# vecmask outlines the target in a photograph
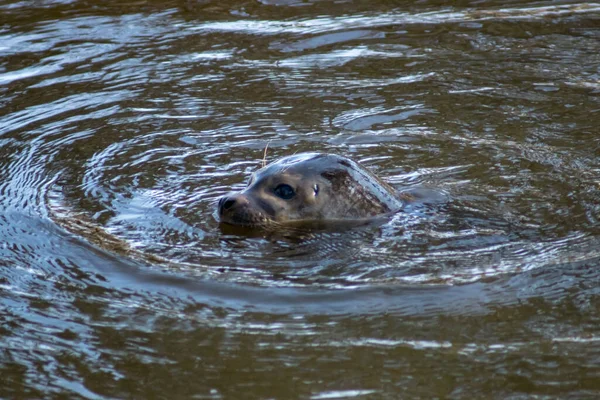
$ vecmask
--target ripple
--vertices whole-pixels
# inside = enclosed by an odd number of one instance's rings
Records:
[[[451,8],[441,11],[417,13],[401,12],[345,16],[334,18],[325,16],[311,19],[288,21],[280,21],[252,20],[225,22],[210,22],[191,27],[189,29],[200,31],[233,32],[241,32],[249,34],[262,35],[287,34],[291,33],[300,34],[322,34],[337,30],[382,28],[388,26],[469,22],[510,19],[515,20],[536,20],[575,14],[593,14],[600,11],[600,3],[580,3],[570,5],[544,6],[521,8],[505,8],[498,10],[479,10],[455,11]]]
[[[188,52],[168,59],[168,63],[149,66],[138,57],[124,58],[118,37],[127,21],[139,18],[101,19],[86,36],[107,25],[111,29],[93,42],[60,45],[52,39],[48,45],[59,50],[59,56],[45,57],[45,63],[65,68],[74,62],[101,67],[102,72],[40,77],[29,89],[51,88],[71,81],[79,84],[94,82],[113,88],[69,95],[53,101],[32,105],[3,117],[0,134],[34,138],[8,168],[11,179],[2,185],[2,193],[19,209],[29,209],[32,203],[49,213],[60,226],[109,251],[147,263],[149,268],[166,273],[260,287],[348,289],[373,285],[460,285],[535,270],[552,264],[596,259],[591,234],[572,231],[561,232],[555,227],[542,228],[542,209],[532,204],[529,214],[493,205],[499,198],[510,203],[516,194],[494,194],[499,185],[478,184],[472,173],[478,162],[419,168],[393,166],[399,156],[385,155],[384,142],[409,156],[418,156],[449,145],[456,149],[466,146],[519,163],[534,163],[544,170],[538,178],[555,182],[563,173],[576,174],[591,167],[589,161],[563,155],[550,145],[522,143],[518,140],[474,138],[469,133],[448,135],[412,122],[440,111],[427,102],[411,99],[394,106],[375,104],[354,105],[331,116],[329,126],[343,132],[338,135],[307,133],[301,138],[285,124],[280,101],[192,100],[192,93],[169,99],[159,95],[148,106],[138,103],[139,85],[151,74],[159,76],[154,82],[174,82],[190,68],[203,69],[193,80],[222,85],[227,74],[213,71],[214,61],[244,71],[282,71],[287,80],[279,87],[300,94],[329,85],[329,80],[291,73],[286,68],[314,68],[330,61],[338,67],[358,58],[419,58],[419,53],[407,45],[374,43],[351,45],[353,41],[370,42],[388,39],[372,28],[397,23],[398,12],[375,17],[364,16],[272,23],[282,29],[302,29],[301,33],[315,37],[269,42],[268,47],[285,55],[275,66],[266,59],[239,59],[235,51],[227,48]],[[449,189],[448,201],[417,204],[385,224],[343,232],[290,232],[282,237],[265,234],[247,237],[220,231],[213,212],[217,198],[242,186],[247,176],[261,164],[262,151],[268,141],[276,156],[313,147],[314,142],[324,150],[339,152],[351,149],[359,159],[384,172],[384,178],[406,190],[421,184]],[[340,76],[335,81],[346,90],[388,90],[395,85],[420,84],[440,77],[437,71],[380,78]],[[443,12],[404,17],[415,23],[466,19],[466,13]],[[67,29],[84,29],[90,21],[83,18],[48,26],[50,36],[60,38]],[[134,44],[165,32],[164,42],[173,41],[164,23],[156,30],[128,32]],[[532,178],[517,173],[507,162],[497,174],[509,182]],[[521,190],[539,198],[538,204],[552,198],[539,193],[533,184]],[[541,8],[522,12],[531,16],[559,12],[563,9]],[[329,52],[288,57],[288,53],[316,50],[331,45]],[[239,86],[251,88],[263,82],[265,77],[252,76]],[[239,107],[235,121],[226,118],[222,107]],[[261,21],[238,22],[237,29],[250,29]],[[227,28],[229,23],[203,24],[199,29]],[[203,129],[172,126],[198,120]],[[517,9],[499,13],[500,18],[520,16]],[[452,95],[473,95],[483,91],[453,90]],[[111,121],[107,126],[82,126],[94,121]],[[323,28],[344,30],[339,33],[317,33]],[[536,229],[553,233],[542,237],[531,232]],[[591,224],[598,218],[584,206]],[[586,183],[595,178],[593,172],[582,176]],[[242,118],[245,112],[261,118]],[[177,113],[167,104],[175,100]],[[547,171],[560,171],[554,179]],[[592,191],[586,201],[593,205]],[[368,20],[370,29],[360,29]],[[146,132],[137,131],[140,123]],[[387,177],[385,171],[398,173]]]
[[[286,124],[282,104],[277,100],[252,102],[242,99],[193,99],[190,91],[170,99],[159,95],[141,104],[137,98],[148,93],[138,87],[151,75],[157,74],[153,82],[206,82],[211,90],[223,84],[230,73],[213,69],[218,64],[230,68],[253,73],[238,86],[244,90],[264,83],[263,69],[285,78],[279,88],[302,95],[328,87],[331,80],[311,77],[309,73],[288,71],[327,66],[342,66],[356,59],[417,59],[427,55],[407,44],[385,43],[390,37],[373,29],[400,23],[436,23],[461,21],[471,18],[535,18],[572,12],[594,12],[594,5],[501,10],[497,13],[445,12],[411,14],[397,12],[295,21],[242,21],[201,24],[191,29],[196,34],[214,30],[254,32],[260,26],[261,34],[302,33],[303,38],[279,38],[264,45],[284,55],[275,65],[267,58],[240,58],[232,48],[192,49],[154,66],[123,54],[122,43],[138,43],[162,35],[161,43],[173,43],[177,38],[164,22],[153,30],[148,26],[125,33],[126,24],[141,16],[99,19],[77,18],[43,26],[46,46],[35,51],[57,50],[59,54],[42,57],[42,64],[56,69],[34,72],[40,65],[6,72],[7,82],[37,77],[28,90],[53,88],[66,84],[102,83],[106,88],[30,105],[3,117],[0,135],[33,138],[7,168],[9,177],[0,190],[16,209],[45,208],[58,224],[99,246],[146,263],[160,271],[263,287],[316,287],[343,289],[382,284],[459,285],[529,271],[569,260],[583,262],[597,258],[592,234],[570,230],[560,231],[558,224],[543,226],[547,211],[560,212],[559,207],[531,205],[529,212],[493,204],[497,199],[516,205],[518,191],[497,194],[498,184],[477,183],[476,162],[418,168],[394,165],[400,154],[415,158],[450,145],[454,149],[469,147],[510,162],[535,164],[543,181],[555,185],[562,174],[581,175],[585,187],[596,177],[589,160],[561,154],[554,146],[456,133],[449,135],[418,123],[424,115],[440,113],[436,106],[417,98],[406,99],[394,106],[382,105],[376,91],[388,90],[395,85],[418,85],[441,77],[437,71],[379,77],[340,75],[335,79],[342,92],[360,88],[369,92],[364,101],[332,115],[326,124],[339,133],[304,132],[302,138]],[[249,237],[221,232],[214,217],[214,204],[221,195],[239,188],[251,172],[259,167],[266,142],[277,156],[315,146],[334,152],[350,150],[361,160],[384,173],[384,178],[405,190],[426,184],[449,192],[447,201],[418,204],[384,224],[348,232],[291,232],[279,238],[268,234]],[[501,178],[510,182],[531,181],[530,168],[517,172],[507,164],[495,165]],[[598,218],[593,209],[594,191],[587,190],[583,202],[572,205],[592,226]],[[452,89],[451,95],[476,95],[497,90],[483,85],[477,89]],[[62,43],[65,31],[80,30],[89,41]],[[548,201],[533,182],[521,187],[520,192]],[[24,36],[8,41],[8,52],[37,38]],[[98,66],[102,71],[66,73],[70,65]],[[330,51],[289,57],[289,53],[306,52],[331,46]],[[233,118],[226,116],[224,107],[239,107]],[[201,123],[201,130],[185,125],[187,121]],[[171,15],[170,11],[153,17],[155,21]],[[386,156],[386,146],[401,153]],[[90,121],[107,121],[111,123],[101,127]],[[192,78],[185,71],[201,68]],[[260,118],[243,118],[244,112]],[[140,134],[137,124],[147,131]]]
[[[496,397],[534,396],[592,397],[596,373],[600,250],[597,84],[598,66],[597,3],[519,6],[485,1],[472,8],[440,7],[430,3],[393,4],[271,1],[235,3],[213,2],[99,4],[63,1],[23,2],[0,6],[6,23],[0,30],[0,339],[1,398],[191,396],[231,398],[283,396],[291,390],[301,398],[367,397],[420,397]],[[355,158],[413,201],[393,217],[361,226],[317,226],[258,232],[220,226],[215,217],[215,201],[225,193],[242,188],[250,175],[266,161],[304,151],[333,152]]]

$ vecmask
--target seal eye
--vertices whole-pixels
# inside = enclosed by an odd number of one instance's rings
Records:
[[[319,187],[316,183],[313,187],[314,192],[314,196],[317,196],[319,192]]]
[[[275,195],[285,200],[289,200],[295,196],[295,192],[293,188],[289,185],[285,184],[279,184],[274,190]]]

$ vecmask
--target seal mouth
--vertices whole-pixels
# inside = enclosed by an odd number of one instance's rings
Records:
[[[258,227],[270,225],[274,222],[270,217],[259,211],[251,209],[245,205],[241,207],[227,208],[221,207],[224,202],[222,199],[219,203],[219,208],[218,212],[219,222],[230,225],[249,227]]]
[[[244,212],[242,213],[238,213],[231,215],[219,215],[219,222],[225,224],[237,226],[250,227],[262,227],[272,225],[274,221],[260,214]]]

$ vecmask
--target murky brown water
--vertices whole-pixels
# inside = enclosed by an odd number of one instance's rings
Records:
[[[389,398],[597,398],[600,392],[600,4],[568,2],[396,2],[269,0],[240,2],[95,2],[45,1],[0,2],[0,398],[272,398],[276,399]],[[268,160],[301,151],[335,152],[357,159],[399,190],[429,188],[445,200],[412,206],[382,224],[341,231],[318,231],[305,235],[253,234],[221,229],[215,217],[215,200],[229,191],[239,189],[261,162],[268,143]]]

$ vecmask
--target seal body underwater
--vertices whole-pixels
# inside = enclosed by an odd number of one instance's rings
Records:
[[[356,162],[343,156],[325,153],[303,153],[282,158],[253,173],[247,187],[240,192],[226,195],[218,201],[218,213],[220,221],[227,224],[243,226],[261,226],[296,221],[353,220],[370,218],[400,210],[404,204],[394,189]]]

